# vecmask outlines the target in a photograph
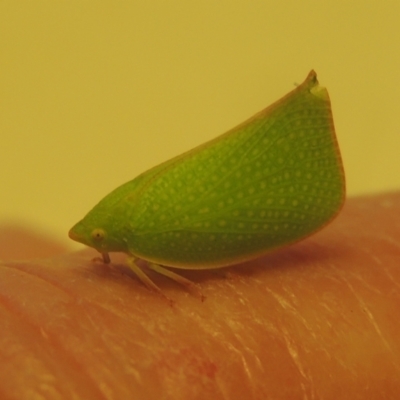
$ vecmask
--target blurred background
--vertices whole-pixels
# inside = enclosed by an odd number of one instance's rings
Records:
[[[0,237],[3,249],[13,243],[13,231],[44,235],[60,245],[56,252],[77,248],[67,237],[68,229],[111,190],[155,165],[219,135],[275,101],[303,81],[311,68],[316,70],[320,83],[329,89],[337,133],[345,166],[349,196],[400,189],[400,121],[399,114],[400,82],[400,2],[396,0],[316,1],[243,1],[128,1],[105,0],[100,1],[0,1],[0,135],[1,139],[0,176]]]

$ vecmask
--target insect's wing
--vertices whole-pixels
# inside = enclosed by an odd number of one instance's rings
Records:
[[[269,250],[294,242],[320,229],[338,213],[344,200],[345,189],[343,168],[334,130],[329,98],[325,89],[318,86],[315,73],[311,72],[305,82],[283,98],[241,125],[214,140],[148,171],[146,181],[133,197],[128,195],[123,202],[129,213],[125,226],[129,234],[128,248],[136,256],[162,264],[179,267],[204,268],[227,265],[255,257]]]

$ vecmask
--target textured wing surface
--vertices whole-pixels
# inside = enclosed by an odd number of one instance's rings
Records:
[[[214,140],[166,163],[148,181],[134,200],[128,197],[124,201],[134,203],[134,207],[128,207],[127,226],[129,233],[129,247],[133,254],[145,259],[177,267],[191,266],[197,268],[206,268],[231,264],[254,257],[267,251],[298,240],[321,228],[337,214],[344,200],[344,178],[342,164],[334,130],[329,98],[326,90],[318,86],[316,75],[312,72],[304,83],[282,99],[243,124]]]

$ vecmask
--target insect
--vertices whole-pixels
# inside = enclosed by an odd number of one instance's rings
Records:
[[[345,199],[345,183],[343,167],[335,133],[329,97],[325,88],[319,86],[315,72],[311,71],[304,82],[278,101],[228,132],[183,154],[161,164],[120,186],[105,197],[79,222],[69,232],[70,238],[96,249],[102,254],[104,263],[110,263],[109,252],[127,252],[129,266],[146,286],[157,291],[161,290],[137,264],[139,259],[146,261],[147,267],[188,286],[192,283],[166,267],[186,269],[206,269],[223,267],[253,259],[265,253],[300,240],[319,230],[337,215]]]

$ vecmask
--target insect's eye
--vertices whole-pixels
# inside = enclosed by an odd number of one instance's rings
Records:
[[[91,234],[92,239],[98,242],[100,242],[105,238],[106,234],[104,230],[102,229],[94,229]]]

